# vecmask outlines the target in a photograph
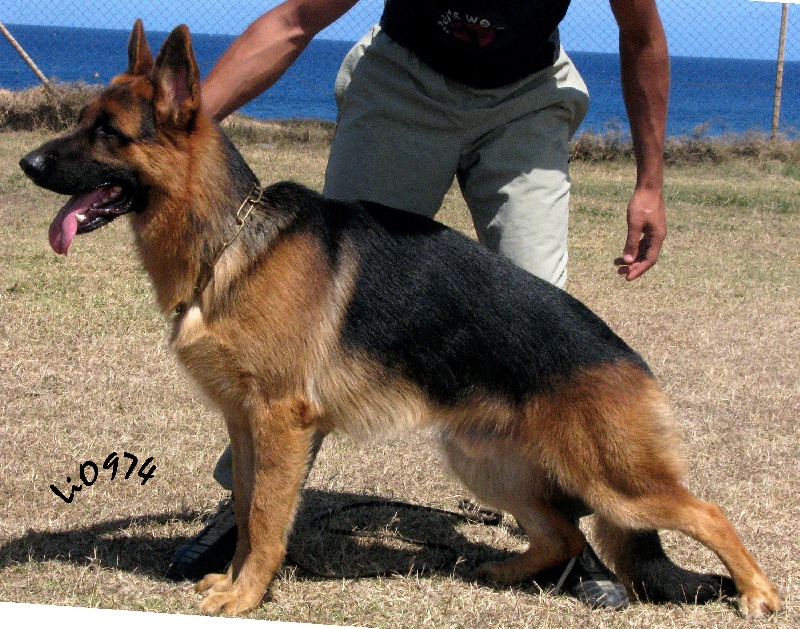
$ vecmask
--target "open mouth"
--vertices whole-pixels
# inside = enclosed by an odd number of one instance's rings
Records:
[[[49,232],[50,244],[55,252],[62,255],[66,255],[73,239],[76,234],[90,232],[110,222],[116,218],[134,209],[134,198],[122,185],[108,184],[95,189],[87,193],[76,194],[64,205],[50,225]]]

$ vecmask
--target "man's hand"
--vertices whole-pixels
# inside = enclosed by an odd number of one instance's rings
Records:
[[[664,199],[661,192],[642,189],[637,189],[628,205],[627,214],[628,231],[622,257],[615,259],[614,264],[618,266],[618,273],[625,276],[628,281],[633,280],[640,276],[656,263],[666,234],[666,220]]]
[[[620,30],[620,53],[622,88],[631,130],[631,135],[637,166],[636,188],[627,209],[628,233],[622,257],[615,260],[619,273],[630,281],[640,276],[656,263],[666,232],[665,210],[662,192],[663,182],[663,160],[669,87],[669,59],[666,39],[655,0],[609,0]]]

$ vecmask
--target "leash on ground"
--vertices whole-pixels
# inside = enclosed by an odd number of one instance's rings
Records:
[[[460,553],[450,544],[438,541],[411,538],[396,531],[380,531],[339,527],[332,524],[333,520],[345,513],[358,510],[393,507],[399,510],[425,512],[441,515],[467,523],[491,526],[500,526],[503,517],[501,513],[481,507],[471,500],[461,499],[458,512],[440,508],[387,499],[376,498],[351,503],[340,507],[329,509],[310,519],[304,528],[316,529],[329,534],[351,537],[398,541],[424,548],[446,553],[446,559],[434,565],[429,565],[415,572],[422,573],[435,572],[454,567],[460,559]],[[396,569],[362,570],[350,573],[328,571],[324,573],[300,558],[297,552],[290,550],[287,554],[287,561],[309,574],[319,578],[344,578],[348,579],[385,577],[400,574]]]

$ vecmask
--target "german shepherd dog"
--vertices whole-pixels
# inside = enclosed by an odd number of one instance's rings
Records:
[[[513,514],[529,536],[530,548],[509,560],[482,565],[481,574],[501,584],[518,582],[580,554],[587,540],[573,522],[578,511],[595,511],[600,548],[631,592],[654,601],[702,601],[718,596],[727,579],[685,571],[666,558],[656,530],[680,530],[714,551],[732,575],[742,616],[762,617],[782,609],[781,599],[718,506],[700,501],[681,484],[682,468],[668,404],[645,362],[580,302],[453,230],[424,217],[367,204],[332,201],[291,182],[262,187],[236,150],[201,107],[199,73],[187,27],[179,26],[169,36],[155,61],[138,20],[129,40],[129,66],[84,109],[73,131],[36,149],[21,160],[22,169],[38,185],[71,197],[49,228],[53,250],[65,255],[73,238],[129,213],[136,244],[162,311],[173,318],[171,346],[190,375],[224,416],[232,446],[238,545],[226,574],[209,574],[198,583],[204,613],[238,614],[259,605],[281,564],[315,437],[336,430],[362,437],[398,428],[435,430],[452,470],[480,500]]]

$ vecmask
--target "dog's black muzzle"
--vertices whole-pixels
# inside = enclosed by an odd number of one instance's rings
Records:
[[[50,155],[42,153],[38,150],[35,150],[23,157],[19,162],[20,167],[31,180],[38,185],[45,186],[48,171],[52,169],[52,165],[53,159]]]
[[[117,178],[111,173],[110,169],[95,161],[87,158],[87,152],[84,147],[75,145],[70,136],[49,141],[26,155],[20,160],[19,164],[24,173],[37,185],[60,194],[70,195],[96,187]]]

